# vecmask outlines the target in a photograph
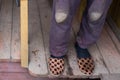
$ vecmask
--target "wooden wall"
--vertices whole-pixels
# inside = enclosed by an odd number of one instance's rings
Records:
[[[119,28],[120,30],[120,0],[113,0],[113,2],[111,6],[110,11],[109,13],[113,20]]]

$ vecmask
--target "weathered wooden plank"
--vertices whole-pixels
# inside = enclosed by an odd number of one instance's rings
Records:
[[[14,0],[13,9],[13,17],[12,15],[13,18],[12,27],[13,25],[12,29],[12,33],[11,46],[11,61],[16,62],[20,62],[20,8],[16,6],[16,4],[15,0]]]
[[[12,23],[11,25],[12,21],[12,1],[14,0],[2,0],[1,8],[0,17],[0,62],[1,60],[4,61],[4,60],[7,61],[5,60],[10,61],[10,48],[11,42],[10,44],[11,38],[11,29]]]
[[[4,62],[6,63],[1,62],[0,65],[0,80],[63,80],[61,79],[51,79],[46,77],[44,78],[40,77],[36,77],[32,76],[29,74],[27,69],[26,68],[22,68],[20,63],[14,63],[6,62],[8,63]]]
[[[116,36],[111,29],[107,23],[106,25],[106,29],[109,35],[114,43],[116,47],[119,51],[120,53],[120,42]]]
[[[38,6],[36,2],[36,0],[32,0],[30,1],[29,2],[29,37],[30,41],[29,39],[30,43],[29,46],[30,50],[29,51],[30,55],[29,70],[32,75],[37,76],[41,75],[42,76],[48,75],[47,65],[46,60],[45,51],[44,49],[43,38],[41,30],[41,24],[39,16],[38,7],[36,6]]]
[[[56,79],[42,78],[34,77],[30,75],[27,73],[0,73],[0,80],[59,80],[61,79]]]
[[[0,73],[0,79],[3,80],[78,80],[80,79],[75,79],[61,78],[55,78],[41,77],[35,77],[31,76],[27,73]]]
[[[110,16],[107,17],[107,22],[110,26],[111,30],[112,30],[118,39],[119,41],[120,39],[120,30],[116,24]]]
[[[20,12],[21,26],[21,66],[24,67],[28,67],[28,0],[21,0],[20,4],[21,3],[20,11],[21,13]]]
[[[51,17],[51,10],[50,6],[48,2],[48,0],[37,0],[38,2],[40,15],[42,27],[43,37],[44,35],[43,39],[44,37],[44,42],[45,48],[47,59],[49,58],[49,53],[50,55],[49,50],[49,35],[50,25],[51,21],[50,23]],[[67,67],[68,69],[67,63],[66,61],[65,70],[61,76],[63,76],[61,77],[67,76],[68,71]],[[51,77],[51,73],[49,76]]]
[[[0,73],[12,73],[23,72],[27,72],[27,69],[22,68],[20,64],[21,63],[16,63],[4,62],[6,63],[1,62],[0,65]]]
[[[109,72],[105,64],[104,63],[103,57],[102,56],[99,50],[97,45],[95,44],[93,44],[90,48],[89,46],[89,50],[95,62],[95,67],[94,74],[92,75],[96,75],[100,76],[102,74],[109,74]]]
[[[110,72],[111,73],[115,73],[113,74],[117,73],[120,73],[120,64],[119,66],[120,62],[120,55],[115,46],[110,37],[105,29],[104,29],[100,38],[97,42],[97,45],[99,49],[101,54],[102,54],[104,61],[107,67]]]
[[[102,75],[101,80],[120,80],[120,74],[111,74],[109,75]]]

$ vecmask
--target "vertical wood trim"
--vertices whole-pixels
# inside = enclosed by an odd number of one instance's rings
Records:
[[[27,69],[28,65],[28,0],[23,0],[19,1],[21,2],[21,10],[20,8],[21,12],[21,16],[20,14],[21,20],[21,65],[22,67],[26,67]]]

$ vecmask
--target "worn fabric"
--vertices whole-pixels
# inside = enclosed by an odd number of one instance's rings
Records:
[[[107,13],[108,10],[112,1],[113,0],[87,0],[87,5],[84,12],[82,19],[82,21],[80,25],[80,29],[78,33],[77,39],[76,40],[80,47],[83,48],[87,48],[92,44],[96,42],[96,41],[99,37],[103,27]],[[74,16],[76,11],[80,4],[80,1],[82,0],[67,0],[70,2],[68,3],[66,2],[68,1],[65,1],[66,3],[62,4],[62,7],[59,8],[64,8],[65,11],[66,9],[65,10],[66,4],[68,4],[69,4],[70,10],[67,18],[63,23],[59,23],[59,25],[55,20],[55,16],[56,2],[64,1],[64,0],[60,0],[58,1],[54,0],[53,3],[52,17],[51,22],[50,39],[50,51],[51,55],[57,56],[61,56],[66,55],[66,54],[68,51],[68,42],[70,37],[70,33],[72,24],[73,16]]]

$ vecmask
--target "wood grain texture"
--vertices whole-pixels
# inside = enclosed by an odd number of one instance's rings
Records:
[[[103,57],[103,59],[108,69],[111,74],[114,73],[115,74],[116,73],[120,73],[120,67],[119,62],[120,64],[120,55],[113,42],[105,29],[102,31],[102,35],[101,35],[99,40],[97,41],[97,45],[99,49],[101,54]]]
[[[109,74],[109,72],[105,64],[104,65],[104,61],[99,49],[98,50],[98,46],[95,44],[94,44],[90,47],[88,48],[90,49],[88,49],[92,56],[95,63],[95,67],[94,74],[92,75],[99,76],[99,78],[101,74]]]
[[[58,79],[52,79],[46,78],[42,78],[38,77],[40,78],[36,77],[38,78],[32,76],[27,73],[0,73],[0,80],[60,80]]]
[[[12,17],[13,17],[12,29],[12,33],[11,46],[11,61],[14,62],[20,62],[20,8],[16,6],[16,4],[15,0],[14,0],[13,4],[14,2],[13,7],[13,13]]]
[[[20,1],[21,5],[20,10],[21,14],[20,12],[21,26],[21,65],[22,67],[26,67],[27,69],[28,65],[28,0],[22,0]]]
[[[22,68],[20,64],[21,63],[17,63],[5,62],[6,63],[1,62],[0,65],[0,73],[12,73],[23,72],[27,72],[27,69]]]
[[[112,74],[108,75],[103,75],[101,76],[101,80],[120,80],[120,74]]]
[[[0,80],[67,80],[65,79],[52,78],[44,77],[34,77],[29,74],[27,69],[26,68],[22,68],[20,63],[13,63],[9,62],[5,63],[1,62],[0,65]]]
[[[112,17],[108,16],[110,17],[107,17],[107,22],[109,25],[111,29],[114,33],[118,39],[119,41],[120,39],[120,31],[118,27],[114,21],[113,21]]]
[[[30,75],[28,73],[21,73],[20,71],[19,73],[0,73],[0,80],[76,80],[76,79],[68,79],[68,78],[48,78],[48,77],[34,77]],[[77,80],[78,80],[78,79]]]
[[[30,59],[29,66],[29,70],[32,75],[37,76],[41,75],[42,76],[48,75],[48,72],[46,59],[44,47],[43,40],[43,38],[41,30],[41,24],[39,16],[38,8],[36,4],[37,3],[36,0],[32,0],[30,1],[29,2],[29,40],[30,38],[29,43],[30,41],[29,47]]]
[[[11,39],[11,35],[12,21],[12,4],[13,6],[12,1],[14,0],[1,0],[1,2],[2,2],[0,6],[1,6],[0,17],[0,62],[1,60],[4,61],[4,60],[7,61],[5,60],[10,61],[10,48],[11,42],[10,44]]]
[[[111,29],[107,23],[106,26],[106,30],[114,43],[120,54],[120,42],[116,36]]]

